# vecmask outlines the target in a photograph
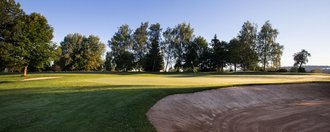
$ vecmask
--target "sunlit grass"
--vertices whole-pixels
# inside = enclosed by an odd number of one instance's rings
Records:
[[[154,131],[153,127],[149,123],[145,115],[148,109],[158,100],[170,94],[195,92],[208,89],[235,85],[248,84],[284,83],[301,82],[330,81],[330,77],[326,74],[295,74],[265,73],[226,73],[224,74],[212,73],[112,73],[46,73],[42,74],[30,74],[27,78],[52,77],[60,77],[47,80],[42,80],[24,81],[22,75],[0,75],[0,131],[99,131]]]

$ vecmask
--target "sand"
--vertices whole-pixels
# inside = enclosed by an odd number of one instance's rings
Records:
[[[255,131],[266,132],[296,131],[303,132],[330,132],[330,83],[306,83],[304,84],[263,85],[249,86],[243,86],[217,89],[188,94],[181,94],[171,95],[160,100],[148,111],[147,116],[150,121],[159,132],[205,132],[257,132]]]

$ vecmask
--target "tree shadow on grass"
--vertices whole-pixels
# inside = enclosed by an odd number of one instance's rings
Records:
[[[13,83],[15,81],[0,81],[0,84],[4,84]]]
[[[97,91],[81,91],[77,90],[73,92],[60,92],[48,91],[44,88],[35,88],[8,90],[6,94],[0,94],[0,109],[1,113],[0,120],[0,131],[156,131],[149,122],[145,114],[153,104],[162,98],[171,94],[196,92],[208,89],[204,87],[194,88],[154,88],[147,88],[133,89],[133,87],[141,87],[142,85],[122,85],[118,86],[113,86],[119,89],[104,89],[110,86],[102,86],[92,87]],[[85,86],[77,87],[71,87],[68,89],[86,89],[91,88]],[[117,87],[131,87],[132,89],[121,89]],[[42,90],[47,91],[44,93],[39,93],[38,90]]]
[[[115,89],[119,89],[123,88],[127,89],[142,88],[152,88],[163,87],[163,85],[99,85],[97,86],[70,86],[58,87],[54,86],[46,87],[36,87],[18,88],[4,89],[0,89],[0,95],[2,95],[6,92],[7,93],[15,93],[17,92],[22,93],[26,93],[42,91],[71,91],[90,90],[98,90]]]
[[[67,89],[71,89],[72,91],[57,92],[57,90],[61,91],[61,89],[53,90],[50,88],[33,88],[9,90],[5,94],[1,90],[0,101],[0,121],[0,131],[46,131],[50,132],[55,131],[127,131],[156,131],[149,122],[145,114],[159,100],[169,95],[187,93],[197,92],[209,89],[218,88],[218,86],[206,87],[165,88],[157,88],[157,85],[152,86],[148,85],[127,85],[109,86],[105,85],[103,86],[79,86],[67,87]],[[93,91],[83,90],[74,90],[77,89],[89,89],[92,88],[97,89]],[[134,89],[136,87],[140,87],[142,88]],[[112,87],[115,89],[107,89]]]

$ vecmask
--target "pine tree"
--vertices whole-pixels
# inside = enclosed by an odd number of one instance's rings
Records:
[[[163,69],[163,56],[161,55],[159,46],[160,40],[160,35],[161,31],[160,24],[156,23],[158,24],[152,24],[149,29],[149,39],[151,42],[151,48],[148,53],[145,59],[144,70],[147,71],[152,71],[154,72],[159,71]]]

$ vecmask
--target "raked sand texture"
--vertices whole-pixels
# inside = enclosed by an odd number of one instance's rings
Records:
[[[177,94],[166,97],[157,102],[147,113],[148,118],[154,126],[160,132],[245,132],[279,132],[283,131],[290,132],[330,132],[330,83],[306,83],[304,84],[265,85],[247,86],[243,86],[217,89],[188,94]]]

